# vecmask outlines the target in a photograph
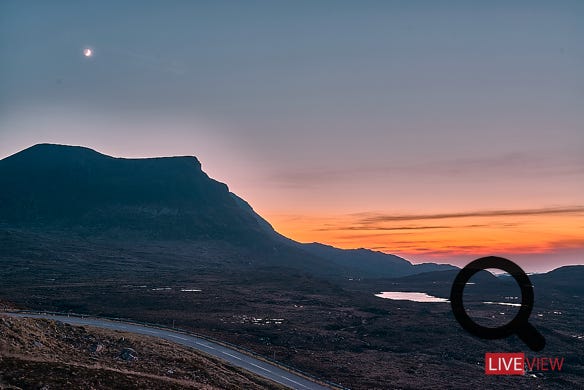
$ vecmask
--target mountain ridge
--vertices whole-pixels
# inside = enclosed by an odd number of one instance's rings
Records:
[[[453,266],[433,264],[414,265],[399,256],[363,249],[346,250],[319,243],[299,243],[280,234],[243,199],[230,192],[228,186],[209,177],[202,169],[200,161],[195,156],[182,156],[127,159],[109,156],[86,147],[50,144],[38,144],[0,160],[0,187],[5,189],[0,195],[0,223],[10,226],[73,230],[86,235],[116,235],[122,237],[142,234],[151,239],[215,239],[260,247],[265,253],[269,250],[279,254],[293,252],[292,257],[317,257],[332,265],[345,277],[395,277],[436,270],[457,269]]]
[[[86,228],[93,232],[111,229],[141,230],[155,237],[169,237],[190,238],[197,237],[226,238],[259,233],[259,229],[251,219],[240,213],[238,207],[228,194],[228,186],[210,178],[202,171],[200,162],[194,157],[165,157],[141,159],[125,159],[108,156],[87,148],[46,144],[39,144],[8,157],[0,161],[0,186],[4,189],[0,195],[0,220],[18,226],[49,226]]]

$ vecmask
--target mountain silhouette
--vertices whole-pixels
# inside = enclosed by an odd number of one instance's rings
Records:
[[[84,147],[47,144],[37,144],[0,161],[0,226],[27,230],[71,232],[83,236],[114,237],[120,239],[142,238],[164,240],[213,240],[237,246],[252,247],[263,256],[272,258],[275,264],[297,267],[310,272],[334,274],[345,277],[395,277],[430,271],[455,269],[451,266],[433,264],[413,265],[401,257],[364,249],[344,250],[317,243],[303,244],[282,236],[245,201],[229,191],[226,185],[208,177],[194,156],[128,159],[111,157]]]
[[[565,294],[568,294],[572,296],[582,296],[584,293],[584,265],[571,265],[567,266],[563,266],[546,273],[531,275],[530,278],[533,284],[540,290],[550,292],[548,291],[558,290]]]
[[[236,195],[232,194],[237,203],[257,221],[261,229],[276,241],[302,250],[310,254],[326,260],[335,265],[339,270],[343,270],[346,277],[359,278],[359,277],[372,278],[398,277],[422,273],[458,270],[458,268],[447,264],[425,263],[414,265],[401,257],[394,255],[362,248],[356,249],[341,249],[328,245],[315,242],[311,243],[300,243],[284,236],[274,230],[270,223],[256,213],[247,202]]]
[[[231,196],[226,185],[209,178],[201,169],[201,165],[195,157],[172,157],[135,159],[113,158],[87,148],[47,144],[41,144],[29,148],[0,161],[0,221],[11,225],[59,228],[71,228],[92,233],[138,232],[147,236],[159,238],[205,238],[241,240],[259,236],[261,230],[255,220],[241,210]]]

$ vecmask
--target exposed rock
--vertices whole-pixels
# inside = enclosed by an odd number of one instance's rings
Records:
[[[91,345],[90,350],[91,353],[100,353],[104,348],[103,344],[98,343],[94,343],[96,344]]]
[[[120,353],[119,357],[124,360],[127,361],[133,361],[138,359],[138,355],[136,351],[134,349],[130,348],[124,348]]]

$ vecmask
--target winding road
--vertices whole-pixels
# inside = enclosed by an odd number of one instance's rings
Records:
[[[16,317],[41,318],[59,321],[78,326],[91,326],[151,336],[163,339],[198,350],[258,375],[293,389],[303,389],[322,390],[331,388],[315,382],[305,377],[286,370],[275,365],[215,342],[202,338],[175,331],[162,329],[124,322],[87,317],[84,318],[45,314],[13,313],[3,313],[3,314]]]

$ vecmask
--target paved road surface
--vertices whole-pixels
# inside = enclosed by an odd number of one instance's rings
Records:
[[[263,377],[293,389],[308,389],[321,390],[330,388],[313,382],[306,378],[295,374],[271,364],[222,345],[197,337],[183,334],[183,333],[127,323],[93,318],[84,318],[53,315],[18,313],[3,313],[8,315],[18,317],[41,318],[56,320],[73,325],[86,325],[146,335],[163,339],[201,351]]]

